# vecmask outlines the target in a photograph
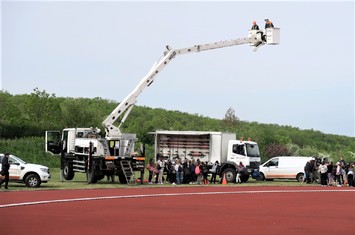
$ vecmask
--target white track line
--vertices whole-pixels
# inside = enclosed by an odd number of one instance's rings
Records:
[[[217,195],[240,194],[249,194],[272,193],[303,193],[336,192],[348,192],[355,193],[355,190],[264,190],[260,191],[243,191],[221,192],[203,192],[181,193],[157,194],[152,194],[130,195],[110,196],[94,197],[80,198],[66,199],[48,200],[44,201],[24,202],[20,203],[6,204],[0,205],[0,209],[5,208],[23,206],[29,206],[45,204],[56,203],[78,202],[83,201],[103,200],[112,199],[124,199],[137,198],[158,197],[181,196],[207,195]]]

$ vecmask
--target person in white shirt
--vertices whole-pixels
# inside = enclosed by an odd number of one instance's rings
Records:
[[[320,179],[321,186],[327,186],[327,170],[328,170],[326,165],[324,161],[323,161],[319,167],[318,170],[319,171],[321,180]]]

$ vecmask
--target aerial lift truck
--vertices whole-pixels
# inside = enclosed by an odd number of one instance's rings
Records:
[[[61,160],[61,176],[68,180],[72,180],[76,172],[86,173],[87,183],[94,183],[102,179],[107,175],[117,175],[121,183],[125,183],[136,182],[135,176],[134,172],[139,171],[143,183],[145,164],[144,148],[142,145],[139,152],[135,151],[136,134],[126,133],[122,133],[120,128],[124,123],[136,102],[139,95],[143,90],[152,84],[156,76],[174,59],[178,56],[239,45],[248,44],[253,47],[254,51],[264,45],[275,45],[279,44],[279,28],[273,28],[265,31],[265,40],[257,30],[250,30],[247,37],[191,46],[185,48],[177,49],[167,46],[162,56],[152,67],[133,90],[107,117],[102,123],[105,131],[105,136],[102,136],[100,128],[84,128],[80,127],[66,128],[61,131],[46,131],[45,146],[46,152],[50,152],[56,154],[60,154]],[[114,123],[118,123],[117,127]]]

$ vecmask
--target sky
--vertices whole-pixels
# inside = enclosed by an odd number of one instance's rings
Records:
[[[233,107],[238,118],[244,121],[293,126],[303,130],[312,129],[328,134],[355,136],[354,81],[354,1],[303,1],[299,2],[277,1],[194,1],[175,2],[167,1],[17,1],[3,0],[1,5],[1,71],[0,88],[12,94],[30,94],[36,87],[58,97],[81,97],[90,98],[99,97],[120,102],[130,93],[164,52],[166,44],[175,49],[232,39],[246,37],[254,19],[264,29],[264,17],[268,17],[281,32],[280,45],[265,45],[255,53],[249,45],[243,45],[179,56],[156,77],[154,83],[142,92],[136,105],[180,111],[212,118],[223,119],[228,109]]]

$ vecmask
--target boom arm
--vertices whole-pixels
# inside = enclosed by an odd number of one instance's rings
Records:
[[[264,44],[261,37],[261,34],[256,33],[248,36],[250,37],[228,40],[212,43],[197,45],[190,47],[179,49],[171,49],[168,45],[163,57],[153,65],[149,72],[144,76],[140,82],[130,94],[119,104],[103,122],[102,124],[106,130],[106,137],[118,137],[122,136],[120,129],[121,126],[125,121],[136,102],[139,95],[144,89],[152,84],[156,75],[167,66],[170,61],[174,59],[177,55],[181,55],[190,53],[199,52],[233,46],[237,45],[248,44],[255,46],[254,52],[260,46]],[[125,115],[121,119],[118,127],[112,124],[123,114]]]

